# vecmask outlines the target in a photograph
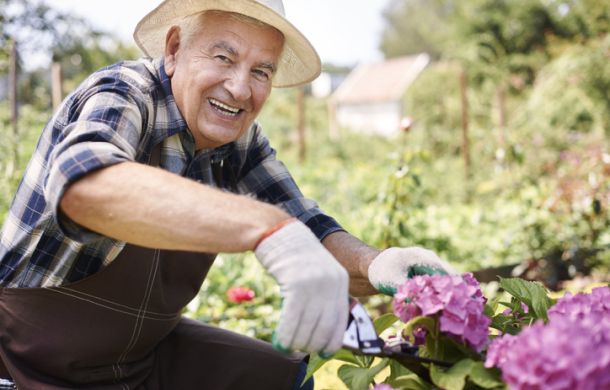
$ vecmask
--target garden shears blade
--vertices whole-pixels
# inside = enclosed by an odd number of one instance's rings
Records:
[[[387,342],[382,339],[377,333],[372,320],[369,316],[364,307],[354,298],[350,298],[350,308],[348,326],[344,334],[343,343],[343,348],[347,349],[356,354],[378,357],[388,357],[397,361],[408,369],[418,374],[422,374],[427,373],[427,369],[421,365],[424,363],[430,363],[444,367],[451,367],[451,363],[435,359],[419,356],[419,347],[413,345],[401,337],[397,337]]]

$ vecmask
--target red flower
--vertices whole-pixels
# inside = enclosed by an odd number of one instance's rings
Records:
[[[230,302],[238,304],[243,302],[247,302],[252,300],[255,296],[255,292],[247,287],[231,287],[227,292],[227,298]]]

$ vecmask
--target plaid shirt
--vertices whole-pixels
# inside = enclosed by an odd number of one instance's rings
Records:
[[[254,196],[258,199],[279,206],[308,225],[319,239],[341,228],[336,221],[322,212],[313,201],[304,198],[284,165],[275,158],[275,153],[256,122],[236,141],[213,150],[204,150],[196,154],[194,141],[173,99],[170,81],[164,70],[162,61],[141,60],[120,63],[101,70],[84,81],[67,99],[45,128],[19,187],[3,227],[0,239],[0,287],[49,287],[77,281],[94,273],[117,257],[126,244],[97,234],[73,223],[59,212],[58,206],[62,195],[69,184],[95,170],[125,161],[149,162],[154,146],[161,144],[160,167],[177,174],[213,186],[228,187],[212,173],[216,163],[234,179],[233,191]]]

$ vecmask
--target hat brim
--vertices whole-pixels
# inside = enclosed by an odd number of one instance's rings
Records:
[[[320,59],[316,51],[308,40],[302,35],[300,31],[285,18],[270,8],[253,0],[202,0],[196,1],[168,0],[163,2],[143,18],[136,26],[133,36],[136,43],[146,56],[154,58],[163,56],[165,48],[165,40],[167,32],[171,26],[176,25],[185,17],[210,10],[214,10],[238,13],[251,17],[271,26],[282,32],[285,38],[284,48],[279,60],[278,70],[273,79],[273,87],[287,87],[301,85],[309,82],[318,77],[321,71]]]

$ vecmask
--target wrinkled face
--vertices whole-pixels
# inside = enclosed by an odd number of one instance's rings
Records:
[[[226,13],[213,12],[204,14],[201,29],[186,42],[181,42],[180,27],[172,27],[167,33],[165,56],[165,69],[171,80],[173,94],[178,107],[194,137],[197,150],[213,148],[235,141],[247,130],[257,116],[271,91],[273,76],[277,68],[278,60],[283,48],[284,37],[279,31],[269,26],[256,24],[237,19]]]

